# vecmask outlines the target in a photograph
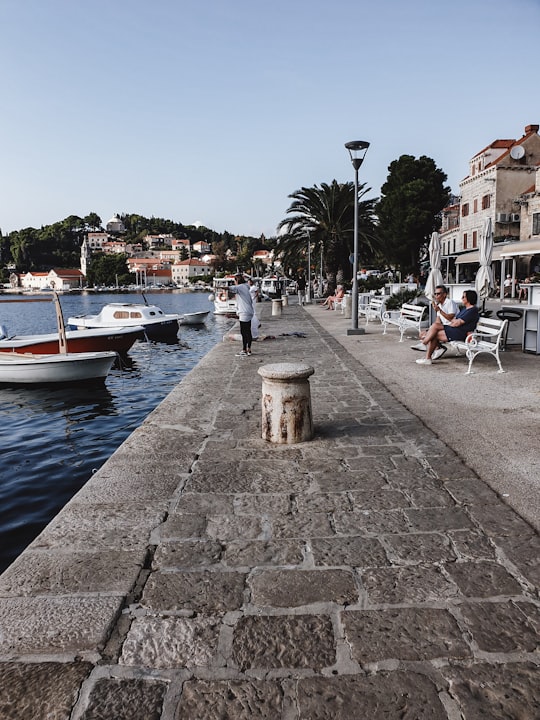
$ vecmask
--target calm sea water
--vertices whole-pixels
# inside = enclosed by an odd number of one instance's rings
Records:
[[[181,326],[177,341],[169,343],[137,341],[129,352],[127,363],[113,369],[102,385],[76,388],[0,386],[0,572],[8,566],[138,425],[222,337],[233,322],[229,319],[211,314],[203,327]],[[0,324],[5,325],[10,334],[29,334],[56,331],[56,323],[53,302],[0,303]],[[141,295],[91,294],[85,295],[65,295],[60,298],[64,317],[86,313],[96,313],[107,302],[142,302]],[[206,292],[196,293],[148,293],[148,303],[157,305],[165,312],[184,312],[213,309]],[[0,300],[15,298],[4,294]]]

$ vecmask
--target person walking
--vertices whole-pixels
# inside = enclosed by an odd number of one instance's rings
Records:
[[[251,323],[254,313],[254,307],[249,287],[244,276],[240,273],[235,275],[235,281],[236,285],[229,288],[229,293],[236,295],[237,303],[237,313],[239,320],[243,346],[243,350],[235,355],[242,357],[251,355],[251,346],[252,342]]]
[[[299,275],[297,281],[297,285],[298,301],[299,305],[304,305],[306,289],[306,281],[303,275]]]

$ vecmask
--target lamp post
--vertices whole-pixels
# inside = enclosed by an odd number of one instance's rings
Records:
[[[307,256],[308,263],[307,270],[308,270],[307,275],[306,300],[309,305],[311,302],[311,239],[309,231],[307,234],[308,239]]]
[[[352,327],[347,330],[347,335],[364,334],[365,330],[358,328],[358,227],[358,171],[363,162],[366,153],[370,143],[366,141],[352,141],[345,144],[346,149],[348,150],[355,173],[354,191],[355,195],[354,200],[354,237],[353,264],[352,301],[351,307]]]

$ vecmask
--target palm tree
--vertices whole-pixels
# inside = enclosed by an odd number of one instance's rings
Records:
[[[294,200],[286,212],[292,216],[282,220],[278,226],[280,233],[278,248],[284,266],[304,265],[308,239],[311,245],[312,257],[322,254],[326,274],[330,290],[334,289],[337,274],[342,273],[345,279],[351,279],[352,269],[349,258],[353,248],[354,210],[354,186],[353,182],[339,183],[334,179],[330,184],[322,183],[311,188],[303,187],[288,196]],[[376,199],[359,201],[359,235],[364,241],[364,248],[369,254],[372,250],[375,237],[374,208]],[[371,190],[363,184],[359,186],[358,200]]]

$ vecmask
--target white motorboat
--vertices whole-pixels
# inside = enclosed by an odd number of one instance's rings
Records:
[[[234,275],[229,275],[222,278],[214,278],[213,289],[213,293],[209,296],[209,300],[214,303],[214,314],[220,315],[235,316],[237,311],[236,296],[229,296],[228,288],[235,285],[235,279]]]
[[[204,323],[210,311],[196,311],[198,312],[186,313],[182,315],[179,321],[181,325],[199,325]]]
[[[117,352],[111,351],[102,352],[60,353],[44,355],[37,354],[5,353],[0,353],[0,382],[14,384],[63,383],[76,382],[103,379],[107,376],[117,356]]]
[[[179,322],[182,316],[177,314],[165,314],[158,306],[147,304],[123,303],[111,303],[104,306],[97,315],[84,315],[69,317],[67,322],[70,326],[78,329],[89,328],[112,328],[136,326],[143,326],[146,337],[150,340],[176,336],[178,332]]]

